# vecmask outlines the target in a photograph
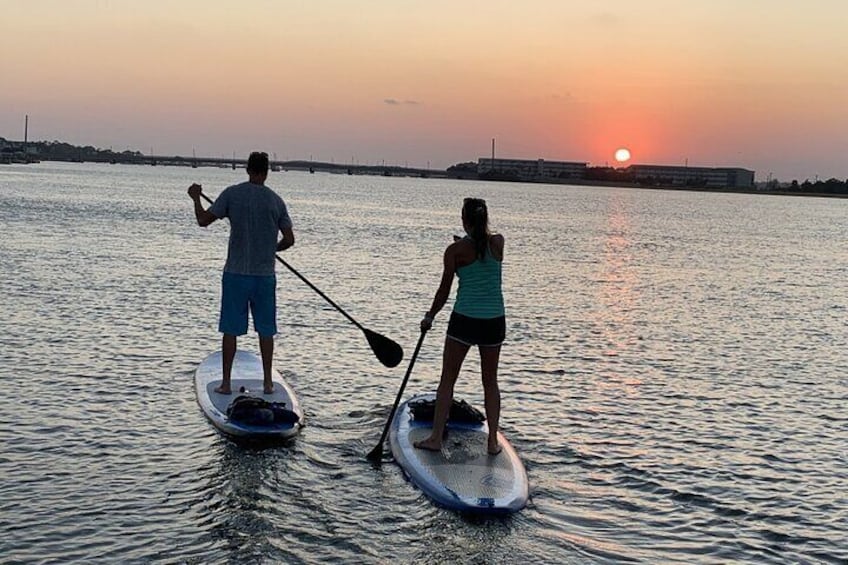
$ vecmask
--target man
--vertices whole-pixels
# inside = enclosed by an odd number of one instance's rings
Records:
[[[249,181],[226,188],[206,211],[201,203],[202,186],[193,183],[187,191],[193,201],[197,223],[204,228],[218,219],[229,218],[231,224],[227,259],[223,272],[219,330],[222,334],[223,381],[214,391],[221,394],[231,394],[231,371],[237,347],[237,336],[247,334],[249,308],[253,318],[254,327],[258,334],[264,374],[264,394],[274,393],[271,375],[276,327],[276,297],[275,252],[289,249],[295,242],[291,220],[284,200],[264,184],[267,178],[269,164],[267,153],[252,152],[246,165]],[[278,230],[283,238],[277,243]]]

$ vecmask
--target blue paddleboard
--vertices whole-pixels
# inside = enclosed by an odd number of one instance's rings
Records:
[[[220,351],[211,354],[202,361],[195,372],[195,386],[197,401],[203,413],[213,426],[223,433],[236,439],[265,441],[286,440],[296,435],[304,425],[304,417],[299,403],[293,391],[276,370],[272,368],[272,378],[274,385],[274,394],[263,394],[263,371],[261,359],[256,354],[238,349],[234,361],[231,376],[231,395],[218,394],[213,390],[220,385],[222,380],[222,355]],[[263,425],[251,425],[230,419],[227,414],[227,409],[234,400],[241,396],[252,396],[270,402],[279,403],[298,416],[298,422],[275,423]]]
[[[529,487],[525,466],[511,445],[499,431],[498,436],[502,451],[496,455],[488,455],[487,450],[488,427],[486,423],[472,424],[448,422],[448,433],[440,453],[414,448],[413,442],[426,438],[430,433],[432,422],[414,420],[409,404],[421,400],[431,400],[436,397],[432,393],[413,397],[400,406],[391,424],[389,438],[392,454],[408,479],[437,504],[450,509],[466,512],[489,514],[500,514],[518,511],[527,504]]]

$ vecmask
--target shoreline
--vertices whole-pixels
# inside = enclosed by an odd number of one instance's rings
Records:
[[[408,167],[372,165],[349,165],[297,160],[295,161],[275,161],[271,163],[276,172],[295,170],[303,172],[318,172],[336,174],[407,177],[414,178],[440,178],[464,181],[477,181],[503,183],[524,183],[582,187],[617,188],[628,188],[654,190],[699,192],[777,196],[806,197],[848,199],[848,193],[799,192],[781,190],[775,191],[752,188],[713,188],[666,185],[662,186],[623,182],[583,179],[521,179],[511,180],[483,179],[460,175],[453,175],[442,169],[424,169]],[[177,157],[176,160],[151,161],[137,160],[123,160],[113,161],[93,159],[85,160],[44,159],[25,163],[6,162],[1,164],[35,164],[48,162],[63,163],[78,163],[117,164],[140,166],[186,167],[241,168],[246,164],[246,160],[221,158],[220,162],[204,162],[199,159],[193,163],[191,159]]]
[[[696,187],[674,186],[670,185],[664,186],[656,186],[642,185],[635,183],[612,183],[605,181],[587,181],[583,182],[579,181],[572,181],[563,183],[542,183],[545,184],[563,184],[577,186],[598,186],[604,188],[630,188],[655,190],[700,192],[746,194],[781,196],[801,196],[831,198],[848,198],[848,193],[829,193],[807,192],[779,191],[759,190],[755,188],[712,188]]]

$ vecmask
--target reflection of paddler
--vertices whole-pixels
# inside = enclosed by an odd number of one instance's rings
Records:
[[[430,436],[415,443],[418,448],[437,451],[442,448],[442,438],[453,396],[454,386],[464,360],[471,346],[476,345],[480,353],[485,409],[489,431],[487,449],[493,455],[501,451],[497,436],[500,411],[500,395],[497,379],[497,373],[501,346],[505,338],[505,311],[502,290],[502,264],[504,253],[504,236],[489,232],[487,204],[483,199],[465,198],[462,209],[462,219],[466,237],[458,238],[445,250],[443,275],[431,307],[420,324],[423,332],[429,330],[436,315],[447,302],[455,274],[459,279],[459,285],[448,327],[444,346],[442,372],[437,394],[433,424]]]

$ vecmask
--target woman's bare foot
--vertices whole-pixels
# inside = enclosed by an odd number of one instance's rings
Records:
[[[414,442],[413,444],[415,448],[431,451],[441,451],[441,441],[428,437],[426,439]]]
[[[214,389],[214,392],[219,393],[217,394],[230,395],[231,393],[231,389],[229,385],[226,385],[226,386],[222,384]]]

